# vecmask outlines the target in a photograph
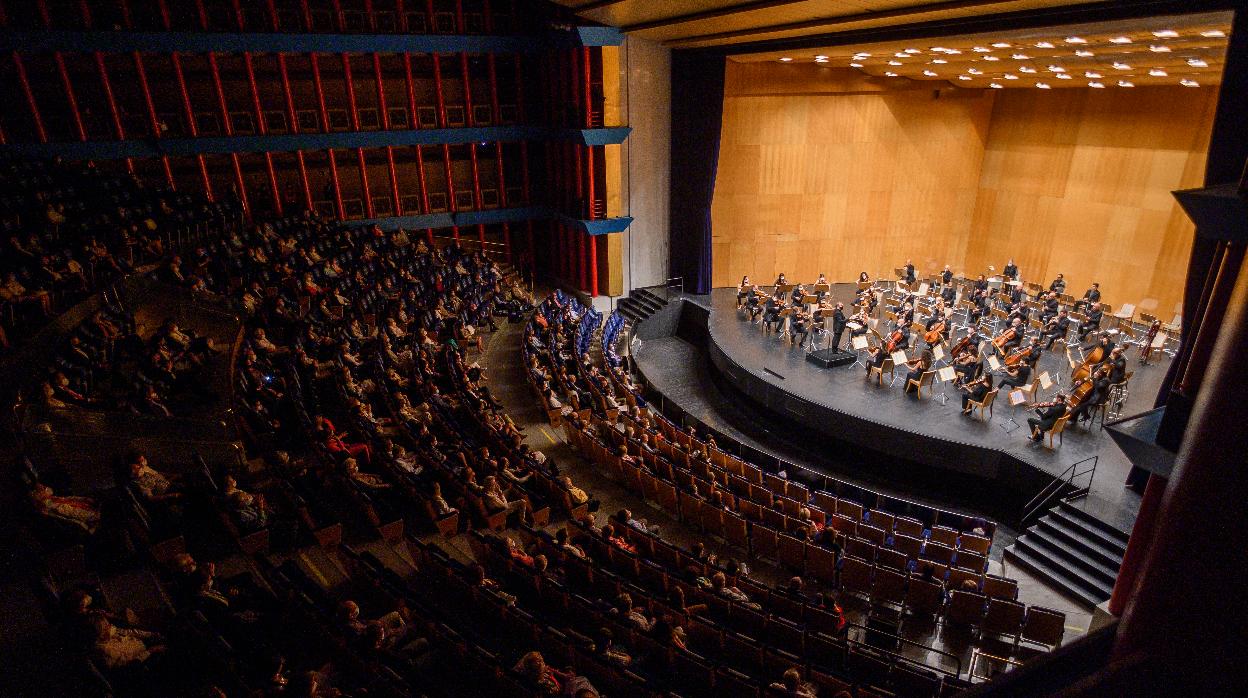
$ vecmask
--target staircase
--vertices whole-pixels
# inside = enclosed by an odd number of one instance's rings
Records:
[[[1019,566],[1092,608],[1109,598],[1126,550],[1128,535],[1071,504],[1069,500],[1063,500],[1021,536],[1004,553],[1005,559]]]
[[[630,324],[634,325],[649,317],[663,307],[667,305],[667,301],[649,289],[642,288],[631,291],[629,295],[619,300],[616,307],[628,320]]]

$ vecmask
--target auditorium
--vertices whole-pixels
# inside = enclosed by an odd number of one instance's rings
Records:
[[[1244,696],[1248,690],[1248,262],[1248,2],[1214,0],[0,0],[0,696],[135,698],[944,698],[950,696]]]

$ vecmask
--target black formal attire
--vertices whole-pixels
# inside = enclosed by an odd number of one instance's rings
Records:
[[[1036,417],[1032,417],[1027,420],[1029,427],[1034,431],[1038,429],[1041,439],[1044,433],[1053,428],[1058,419],[1065,415],[1068,409],[1066,403],[1058,403],[1054,405],[1040,409]]]
[[[916,275],[915,268],[913,264],[909,264],[904,267],[905,279],[906,283],[914,283],[916,279]]]
[[[1095,289],[1088,289],[1085,293],[1083,297],[1074,304],[1075,310],[1079,311],[1083,308],[1088,307],[1093,303],[1099,302],[1101,298],[1101,294],[1099,290]]]
[[[999,385],[1004,388],[1018,388],[1027,385],[1031,378],[1032,368],[1026,362],[1022,362],[1016,369],[1016,375],[1010,376],[1008,375],[1001,380]]]
[[[1126,369],[1126,360],[1122,355],[1111,361],[1111,368],[1108,380],[1111,385],[1120,383],[1125,379]]]
[[[1078,327],[1079,336],[1080,340],[1085,339],[1088,334],[1099,327],[1104,315],[1102,310],[1096,310],[1088,315],[1086,320]]]
[[[832,342],[833,349],[839,350],[841,337],[846,327],[847,320],[842,310],[838,308],[834,312],[832,316],[833,321],[832,326],[833,333]]]
[[[878,347],[867,363],[867,371],[869,375],[872,367],[880,367],[888,356],[888,354],[882,347]]]
[[[969,402],[982,402],[991,389],[987,384],[978,384],[968,391],[964,391],[962,398],[962,409],[965,410],[969,407]]]
[[[1018,267],[1014,264],[1008,264],[1003,268],[1002,276],[1011,280],[1016,280],[1018,276]]]
[[[1092,409],[1096,406],[1104,403],[1108,397],[1109,386],[1112,385],[1107,377],[1102,377],[1093,380],[1093,389],[1085,398],[1071,413],[1071,421],[1075,421],[1084,419],[1088,419]]]
[[[1046,327],[1041,333],[1042,338],[1047,338],[1045,349],[1051,349],[1054,342],[1058,339],[1066,337],[1070,322],[1069,317],[1059,317],[1053,323],[1051,327]]]
[[[1055,292],[1059,294],[1065,294],[1066,284],[1065,280],[1060,279],[1056,279],[1049,285],[1049,290]]]
[[[956,288],[950,284],[945,284],[941,293],[941,297],[947,305],[951,306],[956,301],[957,293]]]
[[[773,325],[778,325],[780,321],[779,315],[781,308],[779,303],[774,297],[767,300],[763,317],[764,326],[770,331],[774,329]]]

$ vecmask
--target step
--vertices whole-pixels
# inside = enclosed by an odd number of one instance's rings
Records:
[[[1024,549],[1020,549],[1016,542],[1005,550],[1004,557],[1060,590],[1067,595],[1091,608],[1109,598],[1112,589],[1091,583],[1080,577],[1073,575],[1048,560],[1038,557],[1034,553]]]
[[[1101,548],[1119,559],[1126,554],[1126,542],[1097,526],[1088,524],[1084,518],[1073,516],[1066,510],[1057,508],[1049,511],[1045,518],[1050,518],[1060,522],[1069,530],[1078,532],[1091,546]]]
[[[665,304],[648,294],[631,294],[629,297],[639,304],[656,311],[662,308]]]
[[[1093,556],[1059,538],[1033,533],[1027,533],[1016,541],[1021,548],[1032,550],[1038,554],[1055,562],[1061,562],[1069,569],[1098,582],[1113,585],[1118,571],[1116,567],[1106,565]]]
[[[1073,518],[1098,529],[1111,539],[1119,543],[1124,552],[1129,538],[1129,534],[1078,507],[1067,501],[1062,501],[1057,509]]]
[[[1042,534],[1046,538],[1059,540],[1068,547],[1081,551],[1084,555],[1116,573],[1121,564],[1123,554],[1115,550],[1101,545],[1099,539],[1089,539],[1087,529],[1079,528],[1067,520],[1054,517],[1050,514],[1045,516],[1025,534]]]
[[[652,301],[658,308],[667,305],[667,300],[648,289],[635,289],[632,293],[633,296],[646,299]]]

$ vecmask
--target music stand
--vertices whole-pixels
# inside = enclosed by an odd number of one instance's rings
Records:
[[[863,358],[863,354],[870,346],[866,335],[859,335],[851,337],[851,347],[856,351],[857,355],[855,362],[850,367],[851,369],[856,366],[860,366],[866,369],[866,364]]]
[[[777,316],[782,319],[781,328],[778,338],[782,340],[788,338],[790,335],[790,326],[793,309],[789,307],[785,307]]]
[[[994,355],[988,355],[987,360],[990,370],[994,372],[1001,370],[1002,365],[999,359]]]
[[[957,374],[952,366],[946,366],[939,369],[936,376],[942,381],[942,390],[940,394],[942,407],[947,404],[948,397],[946,392],[947,386],[950,382],[955,382],[957,378]]]
[[[890,356],[894,362],[894,369],[901,366],[905,366],[909,360],[904,350],[898,350],[893,352]],[[889,387],[891,387],[896,381],[898,377],[895,371],[894,372]]]
[[[1026,393],[1020,388],[1016,388],[1007,394],[1007,399],[1011,408],[1010,416],[1001,422],[1000,425],[1005,431],[1008,434],[1022,426],[1013,418],[1017,405],[1026,403]],[[1006,426],[1012,424],[1012,427]]]
[[[946,355],[943,348],[940,343],[931,346],[934,364],[948,364],[945,360]]]

